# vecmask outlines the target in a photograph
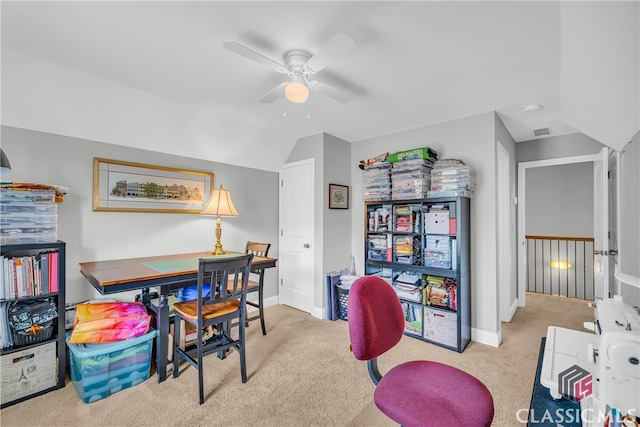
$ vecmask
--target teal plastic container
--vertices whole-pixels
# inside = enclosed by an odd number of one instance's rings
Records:
[[[70,374],[72,382],[79,395],[85,403],[90,403],[107,397],[115,393],[140,383],[149,378],[153,340],[157,334],[157,330],[152,330],[145,335],[112,343],[100,344],[69,344],[70,337],[65,338],[70,352]]]

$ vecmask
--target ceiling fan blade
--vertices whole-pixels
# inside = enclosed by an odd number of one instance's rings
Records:
[[[345,103],[349,102],[353,98],[352,94],[325,83],[317,81],[309,82],[309,88],[319,93],[329,97],[341,103]]]
[[[328,44],[316,53],[313,57],[308,60],[307,65],[313,72],[318,72],[335,60],[345,55],[356,47],[356,42],[352,37],[344,33],[339,33],[331,39]]]
[[[271,103],[273,102],[284,95],[284,89],[287,85],[290,82],[282,82],[270,91],[260,99],[260,102],[267,103]]]
[[[265,66],[273,69],[278,72],[283,73],[287,73],[286,67],[255,51],[237,42],[233,41],[227,41],[223,43],[223,47],[228,50],[249,59],[259,63]]]

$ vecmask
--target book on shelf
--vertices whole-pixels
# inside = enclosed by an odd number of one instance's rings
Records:
[[[401,302],[405,318],[405,332],[416,335],[422,335],[423,313],[422,305],[409,302]]]
[[[50,252],[49,260],[50,270],[49,274],[50,280],[50,293],[58,292],[59,288],[58,266],[59,258],[59,252]]]
[[[58,292],[59,287],[58,268],[59,257],[58,252],[43,252],[35,255],[17,256],[1,256],[0,265],[2,270],[0,274],[0,298],[5,299],[13,299],[43,295],[52,292]]]
[[[49,293],[49,252],[45,252],[40,254],[41,267],[42,277],[42,293],[45,294]]]

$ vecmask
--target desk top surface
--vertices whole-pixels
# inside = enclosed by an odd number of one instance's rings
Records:
[[[137,258],[86,262],[79,263],[82,274],[94,284],[102,287],[140,281],[174,277],[184,275],[197,274],[198,268],[198,259],[203,258],[231,257],[243,255],[243,253],[227,251],[224,255],[214,255],[206,252],[178,254]],[[251,266],[258,267],[275,267],[277,259],[273,258],[254,256]]]

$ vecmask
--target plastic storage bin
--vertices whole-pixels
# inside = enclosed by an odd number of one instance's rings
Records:
[[[0,245],[30,243],[52,243],[57,241],[57,223],[58,217],[54,191],[21,191],[2,188],[0,192]]]
[[[157,336],[157,331],[152,330],[146,334],[138,337],[107,344],[69,344],[69,336],[66,340],[70,353],[70,371],[71,379],[79,395],[85,403],[90,403],[107,397],[117,392],[140,383],[149,377],[153,338]]]

